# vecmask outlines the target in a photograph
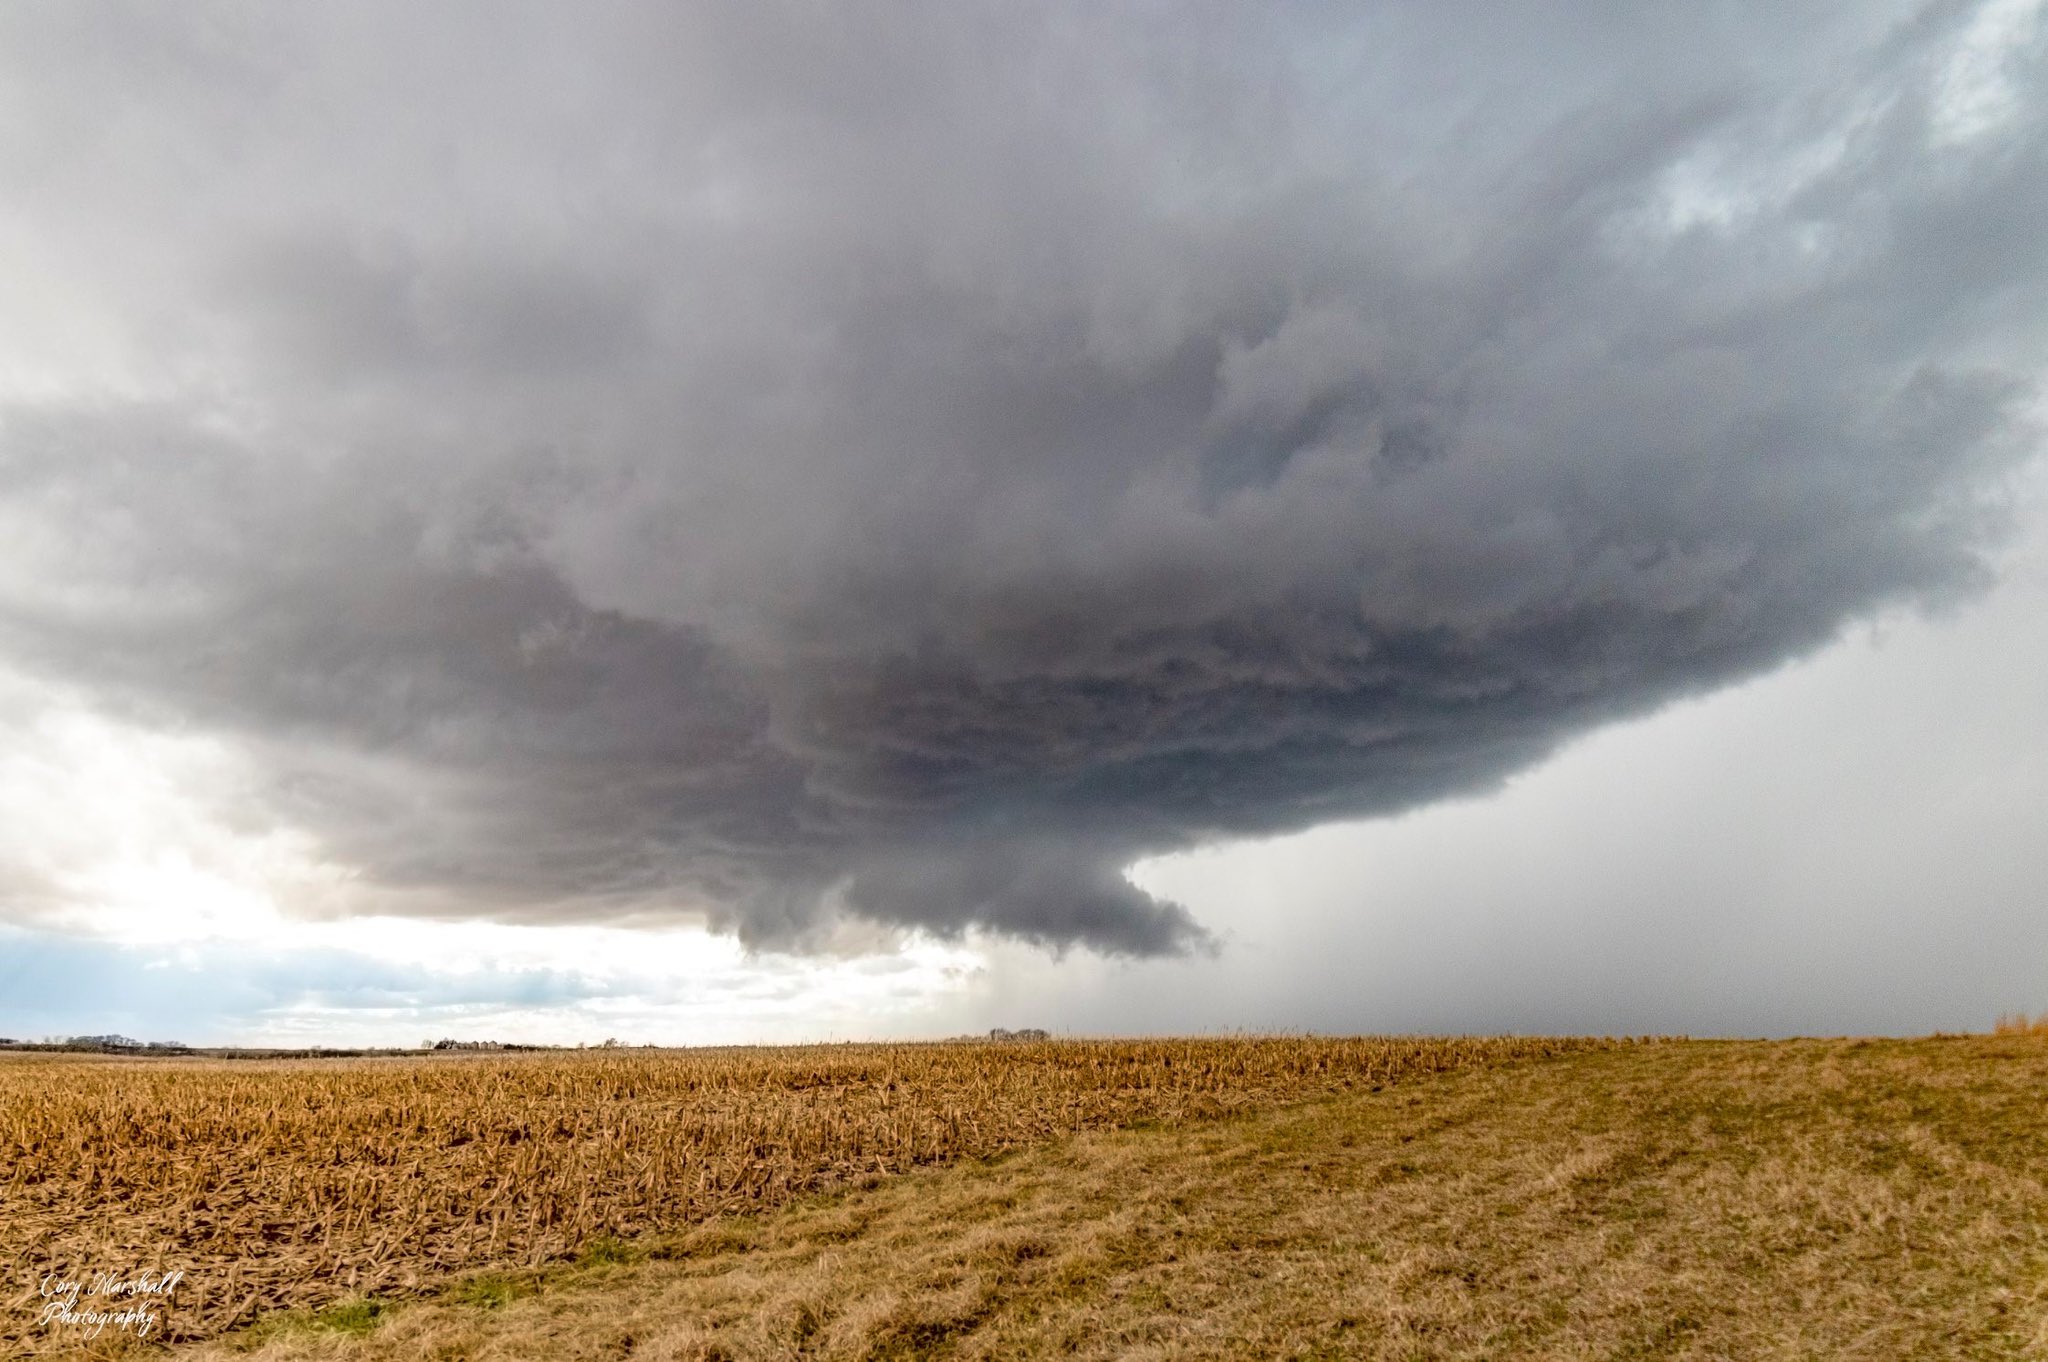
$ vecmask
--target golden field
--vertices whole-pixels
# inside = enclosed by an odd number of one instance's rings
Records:
[[[174,1350],[173,1362],[782,1362],[1295,1360],[1670,1359],[1691,1362],[2042,1362],[2048,1352],[2048,1046],[2030,1035],[1915,1040],[1699,1041],[1577,1050],[1539,1063],[1470,1064],[1416,1081],[1246,1109],[1222,1120],[1084,1134],[813,1196],[539,1269],[472,1274],[422,1301],[361,1301],[272,1317],[251,1330]]]
[[[82,1329],[42,1323],[45,1283],[111,1273],[183,1272],[152,1337],[169,1341],[211,1338],[277,1308],[417,1297],[477,1268],[533,1268],[611,1245],[930,1165],[977,1158],[1082,1132],[1196,1120],[1334,1094],[1369,1092],[1459,1069],[1582,1052],[1610,1042],[1548,1039],[1238,1039],[853,1045],[713,1051],[597,1051],[293,1061],[0,1055],[0,1251],[17,1270],[0,1323],[0,1353],[120,1352],[126,1336],[112,1328],[85,1344]]]

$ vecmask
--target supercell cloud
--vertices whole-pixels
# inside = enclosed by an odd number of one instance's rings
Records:
[[[219,739],[255,773],[226,798],[238,827],[301,833],[388,911],[532,921],[702,919],[760,945],[817,946],[865,922],[1145,955],[1204,947],[1202,925],[1123,878],[1139,855],[1406,808],[1486,788],[1592,727],[1778,665],[1882,606],[1968,591],[1998,530],[1998,482],[2029,450],[2048,273],[2043,24],[2025,5],[1629,8],[940,5],[9,7],[0,23],[0,308],[0,657],[18,695],[55,695],[147,729]],[[35,867],[0,866],[25,912]]]

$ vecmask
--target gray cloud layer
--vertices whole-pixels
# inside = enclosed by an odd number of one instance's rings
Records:
[[[1975,11],[1949,5],[1839,15],[1427,6],[1387,13],[943,5],[851,11],[777,6],[367,6],[284,12],[54,5],[6,11],[5,247],[47,284],[21,345],[48,362],[0,405],[0,659],[146,722],[231,734],[270,777],[249,818],[311,829],[332,857],[421,910],[544,920],[698,913],[761,944],[815,942],[846,917],[1148,954],[1201,944],[1200,925],[1121,878],[1138,854],[1400,808],[1489,785],[1591,726],[1775,665],[1881,604],[1966,589],[1997,519],[1985,494],[2028,447],[2048,251],[2042,35],[1968,63]]]

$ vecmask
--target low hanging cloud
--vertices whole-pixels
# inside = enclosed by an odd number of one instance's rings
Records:
[[[778,5],[528,7],[491,4],[284,11],[28,6],[5,14],[4,240],[39,283],[12,288],[0,438],[0,663],[134,725],[220,736],[261,774],[231,817],[306,832],[390,911],[542,922],[701,919],[761,946],[821,946],[863,922],[1147,955],[1205,946],[1201,925],[1123,878],[1135,857],[1481,792],[1592,727],[1773,667],[1880,607],[1968,591],[1997,532],[1997,481],[2030,452],[2048,280],[2044,27],[2029,6],[1902,5],[1827,16],[1436,6],[1378,15],[1086,6],[897,6],[853,16]]]

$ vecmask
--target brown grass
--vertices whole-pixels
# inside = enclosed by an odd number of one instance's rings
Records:
[[[619,1054],[603,1053],[269,1062],[10,1056],[0,1060],[0,1249],[17,1268],[13,1297],[0,1312],[0,1353],[76,1348],[79,1332],[41,1326],[39,1284],[50,1274],[184,1270],[185,1278],[157,1330],[161,1337],[204,1338],[278,1307],[324,1307],[354,1296],[394,1301],[435,1289],[459,1270],[534,1267],[578,1252],[916,1168],[1144,1122],[1173,1124],[1323,1094],[1369,1090],[1465,1066],[1568,1053],[1599,1042],[1541,1040],[1237,1039],[1195,1041],[884,1045]],[[110,1351],[120,1336],[110,1330],[94,1347]]]
[[[1089,1133],[997,1160],[927,1172],[642,1242],[639,1258],[490,1281],[377,1318],[292,1319],[192,1351],[189,1362],[249,1356],[268,1362],[647,1358],[723,1362],[745,1359],[1319,1358],[2001,1359],[2048,1357],[2048,1049],[2022,1037],[1899,1042],[1695,1042],[1578,1053],[1538,1065],[1488,1067],[1175,1129]]]
[[[2002,1015],[1997,1018],[1993,1034],[2001,1036],[2031,1035],[2036,1036],[2048,1036],[2048,1013],[2043,1013],[2030,1020],[2024,1012]]]

